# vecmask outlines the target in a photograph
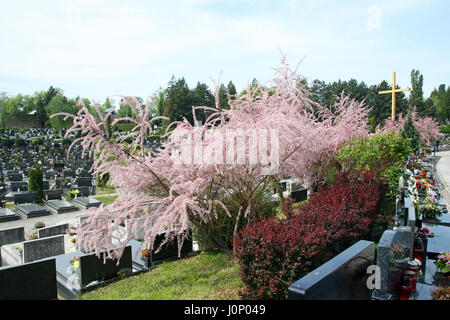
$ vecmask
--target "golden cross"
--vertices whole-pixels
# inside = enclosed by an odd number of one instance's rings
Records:
[[[392,93],[392,119],[394,122],[396,117],[395,110],[395,93],[400,92],[406,91],[410,91],[410,88],[402,89],[395,89],[396,87],[396,76],[395,72],[393,72],[392,89],[390,90],[383,91],[379,91],[379,94]]]

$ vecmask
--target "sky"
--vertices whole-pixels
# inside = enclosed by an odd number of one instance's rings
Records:
[[[410,73],[415,68],[424,76],[424,98],[442,83],[450,85],[450,42],[448,38],[450,27],[450,0],[331,1],[325,0],[248,1],[242,0],[188,0],[140,1],[96,0],[10,1],[0,0],[0,91],[9,95],[28,94],[54,87],[61,88],[67,97],[81,96],[102,103],[109,97],[114,101],[119,101],[118,95],[148,97],[161,88],[165,88],[173,75],[177,79],[184,77],[191,89],[200,81],[214,90],[216,81],[227,84],[231,80],[240,92],[255,78],[263,83],[273,78],[275,67],[279,66],[281,57],[285,53],[287,62],[294,67],[301,61],[298,72],[311,80],[318,79],[328,82],[355,79],[372,86],[386,80],[391,84],[392,72],[396,71],[397,83],[401,88],[410,87]]]

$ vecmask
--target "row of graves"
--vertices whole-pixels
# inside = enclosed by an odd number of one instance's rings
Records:
[[[143,239],[138,237],[143,235],[145,230],[131,229],[126,222],[120,226],[124,235],[132,240],[128,241],[119,260],[110,258],[104,259],[105,251],[98,255],[83,251],[83,245],[77,246],[76,231],[77,227],[82,227],[85,222],[86,216],[80,216],[77,225],[64,224],[38,229],[38,238],[26,241],[23,227],[0,230],[0,282],[0,299],[6,300],[51,299],[72,299],[83,293],[129,276],[137,275],[157,267],[161,262],[178,258],[178,244],[176,240],[167,242],[160,248],[169,229],[162,230],[156,239],[152,248],[146,248],[143,243]],[[193,242],[191,234],[184,242],[180,252],[182,258],[193,254]]]
[[[96,191],[95,179],[89,171],[92,165],[92,160],[83,156],[80,145],[75,145],[68,156],[66,146],[53,139],[59,136],[46,129],[36,129],[22,130],[13,129],[0,131],[2,138],[15,139],[33,139],[44,136],[44,143],[34,145],[29,143],[27,147],[13,146],[8,148],[0,147],[0,201],[14,201],[14,209],[8,209],[3,205],[0,209],[0,299],[22,300],[27,299],[71,299],[87,291],[119,279],[145,272],[155,267],[164,260],[178,258],[178,245],[176,240],[167,242],[160,248],[169,230],[162,230],[156,239],[152,248],[146,248],[143,241],[145,230],[139,230],[139,225],[132,228],[126,222],[121,225],[120,234],[132,240],[128,241],[120,259],[104,259],[105,251],[98,255],[83,251],[77,240],[76,232],[89,218],[89,211],[78,216],[73,224],[65,223],[37,229],[34,237],[26,236],[24,227],[8,228],[1,228],[1,222],[17,219],[25,219],[54,214],[60,214],[99,206],[103,203],[91,197]],[[28,191],[28,169],[37,166],[42,167],[45,204],[36,204],[36,194]],[[193,252],[193,240],[191,236],[183,244],[181,251],[181,258]],[[158,141],[148,140],[149,147],[158,146]],[[64,197],[71,191],[76,191],[70,201]],[[120,138],[128,133],[114,133]]]
[[[62,137],[66,133],[65,129],[58,131],[60,132],[55,132],[55,130],[48,128],[30,128],[28,129],[4,129],[0,130],[0,138],[5,139],[23,139],[27,140],[35,138],[42,138],[46,140],[53,140],[58,137]]]
[[[450,215],[439,191],[441,183],[436,174],[436,157],[415,157],[409,159],[405,167],[404,175],[400,179],[395,218],[388,229],[383,232],[378,243],[364,240],[359,241],[321,266],[295,282],[289,287],[288,298],[292,300],[427,300],[443,298],[436,295],[439,290],[448,290],[450,271]]]
[[[89,171],[92,164],[92,159],[84,158],[80,145],[75,145],[72,151],[67,156],[67,148],[60,143],[50,139],[44,141],[43,145],[29,145],[23,148],[13,147],[9,148],[5,147],[0,148],[0,200],[2,204],[0,211],[0,222],[24,218],[30,218],[52,214],[53,211],[58,214],[101,206],[101,202],[91,197],[96,194],[96,180]],[[43,173],[43,182],[44,204],[36,203],[36,193],[29,192],[29,168],[40,167]],[[14,209],[6,208],[6,201],[14,202]],[[70,202],[65,199],[69,193],[73,193],[74,197]],[[46,129],[34,129],[39,132]]]

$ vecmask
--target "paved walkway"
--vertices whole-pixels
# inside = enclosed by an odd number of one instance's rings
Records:
[[[51,214],[51,215],[29,218],[22,218],[18,220],[11,221],[5,222],[0,223],[0,230],[20,227],[24,227],[25,235],[32,234],[35,230],[36,232],[35,225],[36,222],[41,221],[45,223],[46,227],[67,223],[70,225],[77,226],[79,223],[79,219],[77,216],[86,211],[80,208],[80,210],[72,212],[62,213],[59,214],[52,210],[47,207]]]
[[[441,183],[440,188],[441,194],[443,199],[447,205],[450,205],[450,151],[441,151],[436,153],[436,156],[439,156],[440,158],[437,163],[436,168],[439,179]]]

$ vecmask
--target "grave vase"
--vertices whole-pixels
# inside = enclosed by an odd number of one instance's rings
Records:
[[[422,219],[416,219],[415,224],[416,227],[420,229],[421,227],[422,229]]]
[[[401,281],[405,271],[408,265],[408,262],[409,258],[405,258],[401,259],[398,259],[394,260],[392,264],[391,263],[390,271],[388,287],[388,293],[392,294],[394,296],[398,296],[400,295],[401,285]]]

